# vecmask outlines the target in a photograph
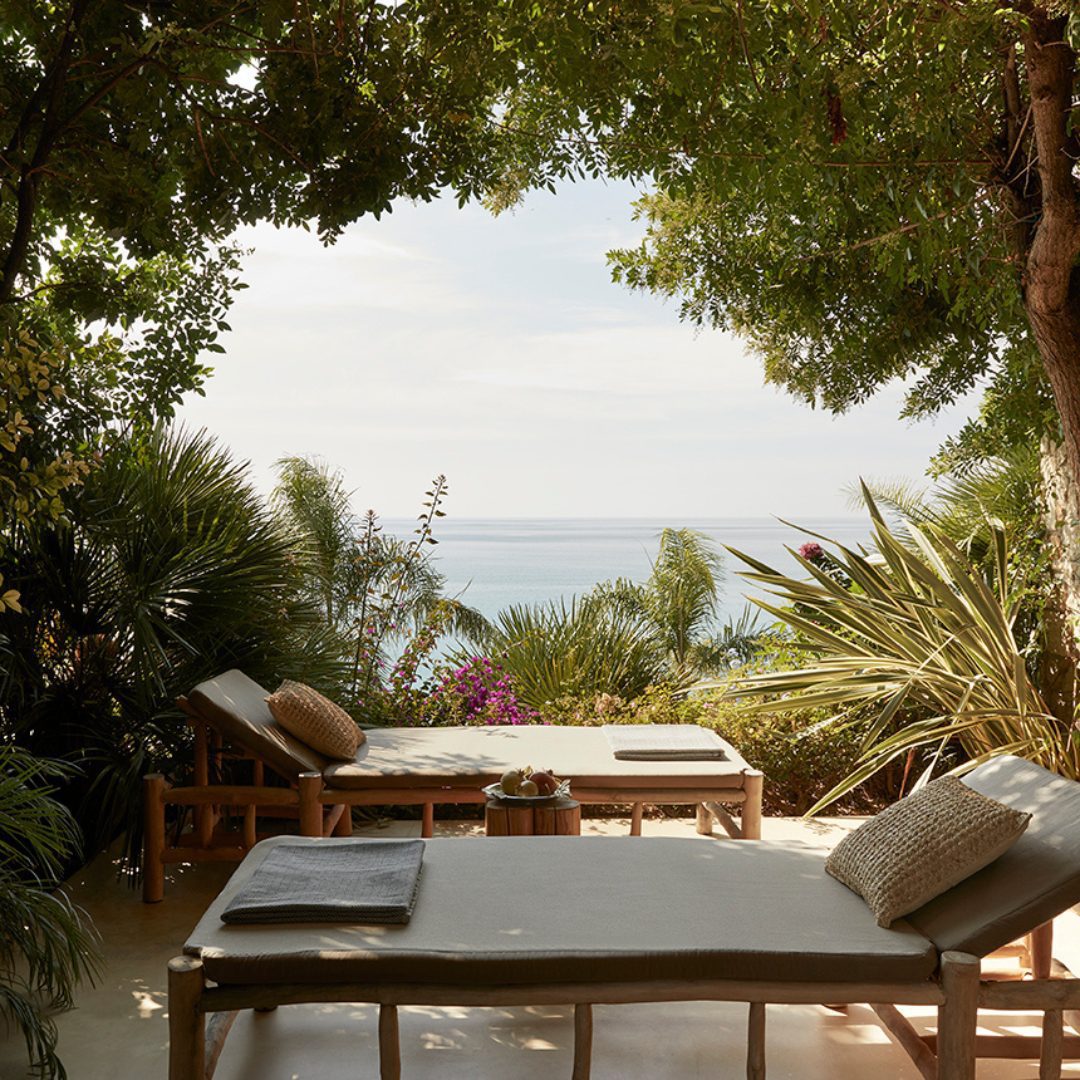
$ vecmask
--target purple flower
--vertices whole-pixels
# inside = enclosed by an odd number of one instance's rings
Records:
[[[825,556],[825,552],[821,545],[815,542],[807,542],[800,546],[797,553],[805,560],[812,563],[816,563],[822,560]]]

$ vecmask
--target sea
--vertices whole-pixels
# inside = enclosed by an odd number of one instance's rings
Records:
[[[738,618],[751,596],[763,593],[738,575],[744,564],[726,549],[731,547],[782,571],[795,571],[799,568],[786,549],[823,536],[851,547],[868,541],[869,527],[867,518],[845,517],[799,521],[799,530],[774,519],[749,518],[669,520],[639,519],[536,519],[454,518],[449,516],[436,522],[431,559],[446,578],[446,592],[491,618],[510,605],[568,601],[601,582],[621,576],[639,582],[647,579],[663,527],[692,528],[706,535],[722,554],[724,566],[719,609],[720,622]],[[383,519],[384,532],[408,538],[418,523],[412,519]]]

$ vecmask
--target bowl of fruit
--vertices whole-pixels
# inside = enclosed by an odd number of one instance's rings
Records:
[[[530,804],[541,803],[568,796],[569,792],[569,781],[559,779],[549,770],[534,770],[530,765],[522,768],[506,770],[498,783],[489,785],[481,790],[491,798],[512,803]]]

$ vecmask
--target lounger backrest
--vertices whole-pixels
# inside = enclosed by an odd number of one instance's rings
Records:
[[[1033,814],[1029,828],[1002,857],[907,917],[906,921],[934,942],[939,951],[957,950],[981,957],[1031,931],[1080,901],[1080,784],[1054,774],[1030,762],[1006,755],[980,766],[962,779],[974,789],[994,799]]]
[[[235,669],[199,684],[187,697],[189,705],[202,718],[218,730],[226,741],[239,747],[268,764],[287,780],[295,781],[300,773],[310,771],[321,773],[328,763],[321,755],[292,736],[276,723],[265,700],[269,692],[241,671]]]

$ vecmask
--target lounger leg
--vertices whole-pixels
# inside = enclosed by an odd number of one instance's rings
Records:
[[[300,773],[298,780],[299,798],[299,821],[301,836],[322,837],[322,809],[319,798],[323,783],[321,774],[316,772]]]
[[[401,1064],[397,1006],[384,1004],[380,1006],[379,1023],[380,1080],[401,1080]]]
[[[1061,1080],[1064,1045],[1063,1014],[1061,1010],[1047,1010],[1044,1015],[1041,1040],[1039,1080]]]
[[[575,1006],[575,1023],[574,1052],[572,1080],[590,1080],[591,1072],[591,1058],[593,1025],[592,1004],[582,1003]]]
[[[643,804],[635,801],[632,805],[630,836],[641,836],[642,831],[643,811]]]
[[[937,1046],[938,1058],[938,1075],[941,1080],[975,1080],[977,1019],[980,966],[979,960],[968,954],[956,952],[945,952],[942,957],[941,978],[945,1001],[938,1011],[939,1016]]]
[[[202,961],[189,957],[175,957],[168,964],[169,1054],[169,1080],[205,1080],[205,1015],[198,1007],[204,984]]]
[[[147,903],[161,902],[164,894],[164,864],[162,858],[165,845],[165,811],[164,796],[167,782],[162,774],[145,775],[143,784],[144,802],[143,885],[143,900]]]
[[[1053,922],[1049,921],[1035,928],[1028,936],[1028,947],[1030,955],[1033,980],[1039,980],[1050,979],[1052,964],[1053,938]]]
[[[696,829],[699,834],[704,835],[712,835],[712,816],[704,803],[698,803],[696,810]]]
[[[422,838],[430,838],[433,836],[434,822],[434,804],[430,802],[423,803],[422,814]]]
[[[344,804],[341,808],[341,814],[334,828],[333,835],[339,837],[351,837],[353,833],[352,807]]]
[[[761,771],[749,768],[743,775],[745,800],[742,807],[741,818],[742,838],[748,840],[761,840],[763,785],[764,777]]]
[[[747,1080],[765,1080],[766,1075],[765,1054],[765,1003],[753,1002],[749,1006],[748,1031]]]

